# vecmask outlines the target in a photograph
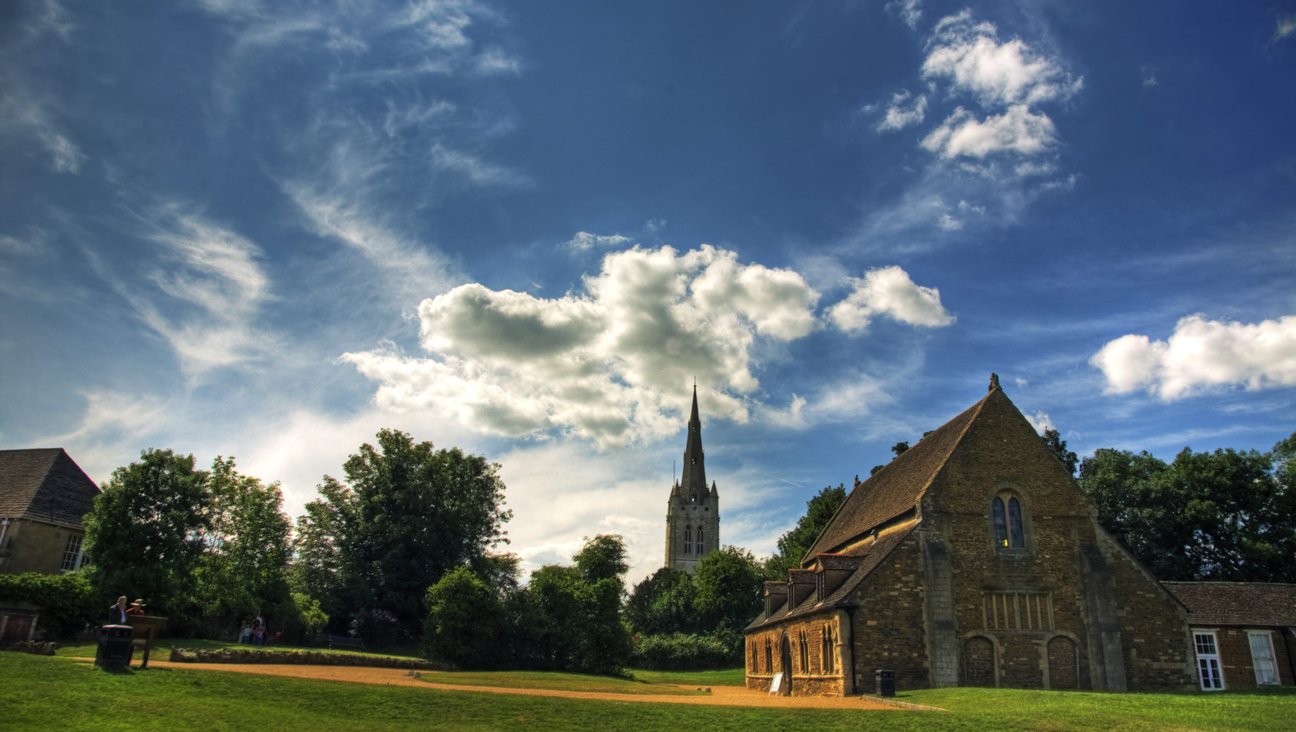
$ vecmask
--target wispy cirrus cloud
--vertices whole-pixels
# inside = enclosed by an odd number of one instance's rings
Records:
[[[596,234],[583,230],[577,232],[563,245],[567,248],[582,251],[598,248],[611,248],[622,247],[634,243],[630,237],[620,234]]]

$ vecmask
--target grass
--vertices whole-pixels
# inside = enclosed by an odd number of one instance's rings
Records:
[[[163,638],[154,641],[151,658],[166,660],[174,647],[208,650],[231,648],[251,649],[256,647],[235,642],[199,639],[173,638]],[[375,657],[420,658],[417,656],[394,653],[379,653],[347,649],[331,650],[325,647],[300,647],[284,645],[264,646],[265,650],[286,653],[320,652]],[[57,656],[93,658],[97,650],[97,641],[65,645],[60,645],[56,652]],[[137,664],[143,651],[136,649],[132,662]]]
[[[690,686],[740,686],[745,686],[745,670],[741,668],[728,669],[693,671],[668,671],[634,670],[630,673],[634,679],[651,684],[674,684]]]
[[[529,689],[550,689],[570,691],[660,695],[688,695],[700,693],[695,690],[674,686],[675,682],[650,682],[642,680],[555,672],[527,671],[485,671],[481,672],[422,672],[421,680],[434,683]]]
[[[1292,729],[1296,719],[1296,692],[1195,694],[1108,694],[969,689],[928,690],[902,693],[898,699],[942,707],[949,712],[867,711],[721,707],[563,699],[331,682],[180,669],[108,673],[68,659],[0,653],[0,676],[6,729],[230,729],[319,730],[326,725],[362,729],[557,729],[638,730],[670,729],[745,730],[757,729],[882,730],[982,729],[1237,730]]]

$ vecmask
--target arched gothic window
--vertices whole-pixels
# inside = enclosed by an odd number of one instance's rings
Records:
[[[765,641],[765,647],[764,651],[765,661],[765,669],[767,673],[773,673],[772,652],[772,647],[770,639],[767,637]]]
[[[688,555],[691,551],[692,545],[692,535],[690,527],[686,526],[684,533],[683,553]]]
[[[809,674],[809,648],[805,628],[799,629],[798,638],[799,666],[802,673]]]
[[[703,529],[700,527],[697,533],[696,553],[700,555],[704,552],[703,533]]]
[[[998,549],[1019,549],[1025,547],[1023,522],[1021,505],[1017,497],[1004,494],[996,496],[992,499],[992,509],[995,544]]]
[[[823,628],[822,639],[822,667],[825,673],[831,673],[835,671],[835,640],[832,626],[826,623]]]

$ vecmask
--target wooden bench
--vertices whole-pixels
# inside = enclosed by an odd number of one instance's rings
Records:
[[[338,648],[360,650],[364,650],[364,641],[356,637],[341,635],[326,635],[328,648],[331,650]]]

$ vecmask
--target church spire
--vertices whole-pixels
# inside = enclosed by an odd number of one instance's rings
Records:
[[[709,493],[705,472],[697,394],[697,387],[694,385],[686,448],[683,461],[683,470],[681,478],[681,488],[687,500],[703,500]]]

